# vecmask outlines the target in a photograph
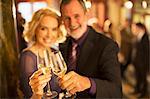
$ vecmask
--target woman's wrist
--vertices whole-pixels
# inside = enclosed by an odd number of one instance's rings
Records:
[[[32,99],[42,99],[42,95],[34,94],[33,94],[31,98]]]

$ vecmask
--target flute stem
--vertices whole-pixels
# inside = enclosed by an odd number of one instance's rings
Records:
[[[49,82],[48,81],[48,86],[47,93],[51,95],[52,95]]]

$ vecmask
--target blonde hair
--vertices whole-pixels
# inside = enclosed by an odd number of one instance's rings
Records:
[[[32,20],[26,24],[23,34],[23,36],[26,42],[30,43],[28,44],[33,44],[36,40],[35,35],[37,34],[35,32],[39,25],[41,20],[44,16],[50,16],[56,18],[58,21],[58,37],[56,42],[58,42],[62,39],[60,38],[63,38],[63,34],[61,30],[60,29],[61,22],[60,18],[55,12],[48,8],[44,8],[42,9],[41,9],[35,12],[32,17]]]

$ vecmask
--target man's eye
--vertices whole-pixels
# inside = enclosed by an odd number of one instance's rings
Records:
[[[79,15],[75,15],[76,20],[78,17],[79,19]]]

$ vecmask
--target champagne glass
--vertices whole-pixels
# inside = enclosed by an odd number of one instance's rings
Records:
[[[37,59],[38,69],[42,69],[43,74],[45,74],[49,72],[50,70],[51,72],[51,68],[50,64],[51,66],[50,55],[50,51],[46,49],[47,50],[45,50],[40,53],[39,51],[37,54]],[[50,99],[54,98],[59,94],[55,91],[51,91],[50,87],[50,83],[48,81],[47,86],[47,90],[43,95],[44,98],[50,98]],[[44,57],[41,57],[42,56]]]
[[[64,76],[67,70],[67,66],[64,60],[60,51],[56,51],[51,54],[51,59],[52,63],[51,68],[54,74],[61,78],[63,76]],[[75,95],[71,95],[69,92],[66,92],[64,96],[66,98],[72,97],[73,96],[75,99],[76,93]]]

